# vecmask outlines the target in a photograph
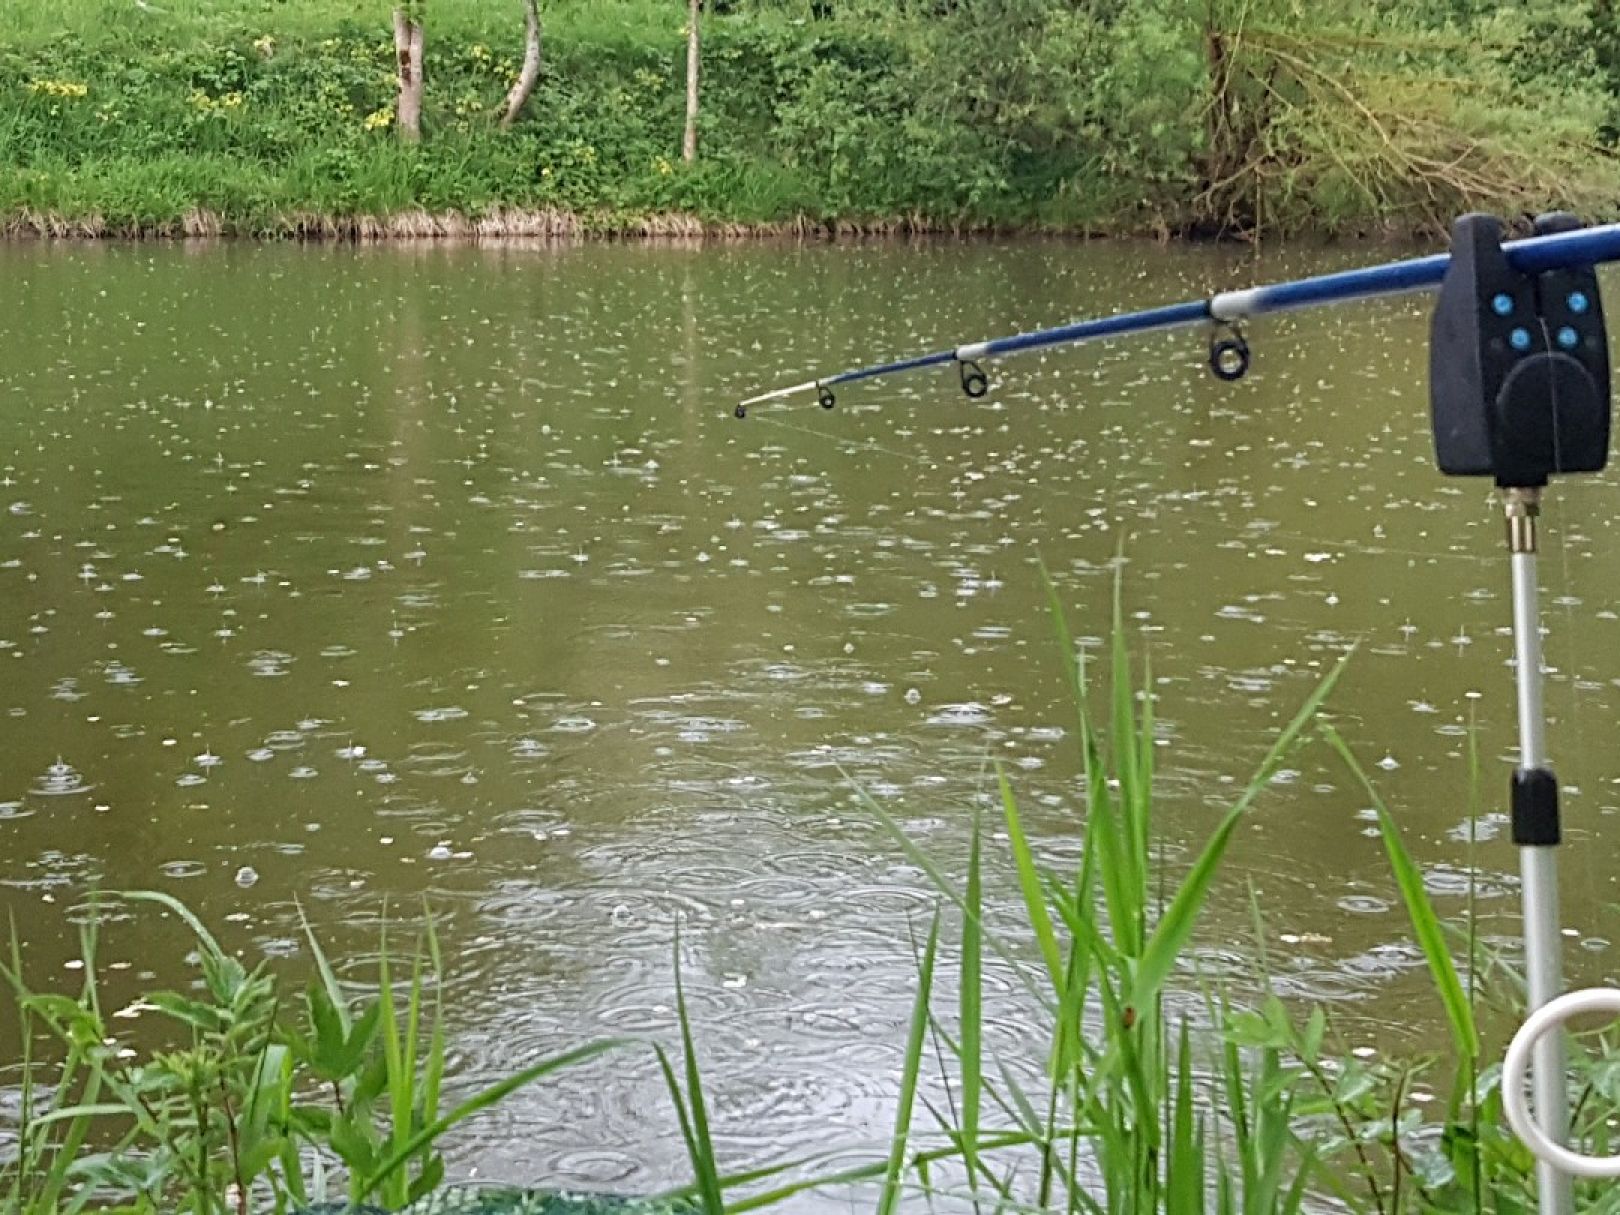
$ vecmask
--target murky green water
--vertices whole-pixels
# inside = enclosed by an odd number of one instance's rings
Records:
[[[1071,853],[1076,763],[1035,558],[1055,571],[1079,635],[1105,633],[1114,553],[1126,545],[1128,612],[1152,656],[1162,721],[1162,821],[1175,857],[1197,840],[1329,663],[1360,644],[1335,705],[1451,911],[1467,883],[1465,725],[1477,712],[1493,810],[1513,745],[1507,569],[1491,493],[1430,470],[1422,298],[1257,325],[1255,373],[1235,387],[1208,378],[1197,337],[1174,335],[1000,363],[987,401],[967,403],[947,371],[845,392],[834,414],[803,406],[732,420],[735,398],[852,362],[1384,256],[1382,250],[1268,256],[1145,245],[471,248],[0,247],[7,306],[0,350],[0,882],[41,981],[72,957],[66,912],[91,887],[159,886],[188,900],[249,956],[298,954],[297,902],[363,981],[385,907],[405,935],[428,897],[448,946],[457,1081],[468,1085],[602,1033],[672,1036],[672,940],[677,919],[725,1157],[733,1164],[884,1137],[911,993],[907,927],[931,906],[924,881],[850,795],[857,781],[953,866],[975,802],[989,803],[989,761],[1002,760],[1055,858]],[[1248,949],[1245,877],[1260,890],[1284,989],[1328,1002],[1366,1042],[1420,1038],[1437,1019],[1359,795],[1318,749],[1261,801],[1205,926],[1205,968],[1240,975]],[[1613,475],[1559,487],[1548,508],[1546,578],[1551,745],[1567,788],[1566,910],[1577,977],[1601,977],[1619,862],[1600,834],[1620,803],[1617,488]],[[483,1176],[648,1188],[683,1176],[681,1149],[649,1054],[521,1095],[460,1143],[458,1168]],[[115,997],[129,998],[148,969],[171,981],[186,941],[177,926],[146,915],[108,931]],[[1482,906],[1493,931],[1516,932],[1515,859],[1494,813],[1481,824]],[[1016,1057],[1024,1027],[1010,1010],[993,1041]]]

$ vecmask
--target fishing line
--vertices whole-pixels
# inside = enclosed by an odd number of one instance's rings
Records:
[[[1468,552],[1415,550],[1368,543],[1356,540],[1334,540],[1288,531],[1268,530],[1251,538],[1257,542],[1271,537],[1295,541],[1312,549],[1330,549],[1356,556],[1383,557],[1403,557],[1416,562],[1443,560],[1468,563],[1479,566],[1499,567],[1501,559]],[[1250,538],[1241,535],[1239,539]]]
[[[789,423],[776,416],[777,411],[764,414],[749,414],[750,418],[801,434],[817,438],[836,445],[847,454],[875,453],[931,471],[943,472],[955,478],[962,476],[960,469],[953,470],[946,459],[918,455],[889,448],[870,438],[862,440],[849,439]]]
[[[1592,773],[1585,743],[1585,716],[1580,707],[1580,678],[1579,657],[1581,649],[1575,642],[1576,622],[1568,536],[1570,514],[1564,495],[1559,495],[1550,502],[1544,501],[1541,509],[1551,528],[1558,569],[1557,587],[1550,587],[1565,625],[1565,635],[1556,639],[1555,648],[1563,654],[1564,687],[1562,697],[1574,745],[1564,748],[1559,765],[1568,775],[1563,782],[1567,790],[1571,785],[1590,797],[1597,791],[1585,778]],[[1551,384],[1550,434],[1555,465],[1562,465],[1564,457],[1563,415],[1559,381],[1555,378]],[[1590,847],[1579,849],[1580,885],[1588,904],[1598,892],[1597,869]],[[1561,342],[1544,315],[1537,319],[1545,348],[1554,350]]]
[[[1564,635],[1556,639],[1556,648],[1565,660],[1557,668],[1565,673],[1560,698],[1566,705],[1565,713],[1572,739],[1559,752],[1559,766],[1569,774],[1565,784],[1580,789],[1588,814],[1597,815],[1597,786],[1588,780],[1594,770],[1587,749],[1586,716],[1580,705],[1580,670],[1578,663],[1582,648],[1576,641],[1574,579],[1570,563],[1567,532],[1570,520],[1570,513],[1561,495],[1557,502],[1544,511],[1554,529],[1559,575],[1560,616],[1565,626]],[[1580,849],[1580,885],[1587,908],[1601,902],[1601,884],[1593,846]],[[1595,826],[1589,826],[1584,833],[1595,843]]]
[[[751,418],[760,422],[831,443],[847,454],[858,454],[862,452],[875,452],[903,462],[915,464],[937,464],[915,454],[886,448],[870,438],[859,440],[846,438],[787,422],[776,416],[776,411],[764,414],[750,414]]]

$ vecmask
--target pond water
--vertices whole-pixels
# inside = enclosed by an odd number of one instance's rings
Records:
[[[998,363],[985,401],[964,400],[948,369],[846,390],[833,413],[802,404],[731,418],[738,397],[825,371],[1014,330],[1386,257],[1387,249],[1249,253],[1125,243],[916,244],[493,247],[0,246],[7,301],[0,375],[0,888],[37,983],[73,983],[71,908],[94,888],[160,887],[186,900],[246,956],[302,967],[299,907],[357,984],[374,974],[380,922],[408,943],[430,905],[446,950],[454,1080],[463,1088],[602,1034],[673,1038],[675,925],[725,1162],[736,1165],[829,1148],[869,1148],[886,1137],[913,988],[912,933],[934,905],[928,882],[855,796],[864,789],[953,873],[961,870],[973,807],[995,808],[993,761],[1003,763],[1049,859],[1075,855],[1075,736],[1037,562],[1049,567],[1077,635],[1094,648],[1106,636],[1117,552],[1133,645],[1150,656],[1160,729],[1159,821],[1172,871],[1200,841],[1325,669],[1357,645],[1333,711],[1395,810],[1445,912],[1459,912],[1469,879],[1467,721],[1477,718],[1485,781],[1477,895],[1489,932],[1517,932],[1516,861],[1498,811],[1514,744],[1509,596],[1499,514],[1488,485],[1442,479],[1431,468],[1426,406],[1427,299],[1418,297],[1255,324],[1255,370],[1235,386],[1210,379],[1198,335],[1167,335]],[[1440,1020],[1355,783],[1320,746],[1306,751],[1254,808],[1202,927],[1201,966],[1243,984],[1253,949],[1248,885],[1265,909],[1268,957],[1288,995],[1329,1003],[1350,1035],[1374,1046],[1438,1041]],[[1619,861],[1599,837],[1620,805],[1620,566],[1614,560],[1620,491],[1613,474],[1558,485],[1546,509],[1544,573],[1551,750],[1566,786],[1565,914],[1575,978],[1605,975]],[[460,1175],[646,1189],[685,1177],[683,1149],[651,1054],[624,1054],[519,1095],[456,1142]],[[188,943],[182,926],[146,909],[106,931],[111,1001],[175,980]],[[1031,1051],[1015,984],[996,966],[994,1047],[1016,1061]],[[995,846],[996,917],[1014,918],[1015,890]]]

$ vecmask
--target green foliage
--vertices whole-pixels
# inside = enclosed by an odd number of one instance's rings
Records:
[[[684,70],[681,5],[650,0],[564,0],[546,11],[544,76],[522,122],[504,133],[494,122],[521,52],[519,6],[484,0],[429,12],[423,147],[401,147],[393,137],[394,69],[386,3],[335,6],[328,0],[181,0],[145,7],[88,0],[0,1],[0,222],[48,229],[54,220],[94,231],[296,233],[312,222],[454,212],[476,219],[502,209],[571,212],[593,227],[627,228],[673,212],[716,223],[1007,225],[1097,230],[1230,231],[1431,227],[1468,207],[1515,213],[1561,204],[1595,214],[1613,210],[1620,170],[1601,144],[1620,127],[1620,26],[1606,3],[1490,5],[1469,0],[1207,0],[863,0],[842,4],[733,0],[707,16],[699,162],[680,162]]]
[[[526,1085],[626,1044],[606,1039],[549,1057],[472,1095],[448,1112],[439,1108],[446,1053],[437,944],[430,920],[399,1008],[385,939],[376,994],[358,1001],[343,993],[312,931],[307,933],[318,976],[298,1002],[286,1000],[267,964],[248,970],[222,947],[188,909],[167,894],[134,891],[123,900],[158,904],[188,925],[197,941],[198,979],[187,991],[149,992],[139,1006],[166,1022],[166,1038],[183,1044],[132,1060],[102,1016],[95,986],[96,907],[82,930],[85,983],[77,997],[35,992],[25,985],[15,936],[9,965],[1,968],[18,1007],[23,1031],[23,1085],[16,1154],[0,1166],[0,1209],[16,1215],[69,1215],[115,1201],[125,1215],[246,1215],[250,1211],[286,1212],[320,1200],[328,1171],[345,1170],[351,1203],[401,1208],[439,1187],[446,1171],[436,1146],[446,1132]],[[32,1041],[36,1028],[48,1030],[64,1060],[54,1082],[55,1102],[42,1113]]]

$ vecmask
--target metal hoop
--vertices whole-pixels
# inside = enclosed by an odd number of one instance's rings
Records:
[[[959,377],[962,389],[969,398],[978,399],[983,397],[987,394],[989,387],[988,377],[978,363],[971,360],[960,360],[958,364]]]
[[[1249,370],[1251,358],[1250,349],[1241,332],[1235,325],[1226,325],[1225,330],[1227,336],[1212,340],[1208,358],[1208,364],[1213,374],[1222,381],[1233,382],[1243,378]]]
[[[1591,988],[1563,994],[1531,1013],[1512,1039],[1504,1060],[1501,1088],[1504,1109],[1509,1125],[1536,1157],[1571,1176],[1602,1179],[1620,1178],[1620,1156],[1595,1157],[1580,1154],[1549,1139],[1531,1114],[1525,1089],[1531,1056],[1536,1042],[1550,1030],[1561,1029],[1569,1018],[1585,1013],[1603,1012],[1620,1017],[1620,988]]]

